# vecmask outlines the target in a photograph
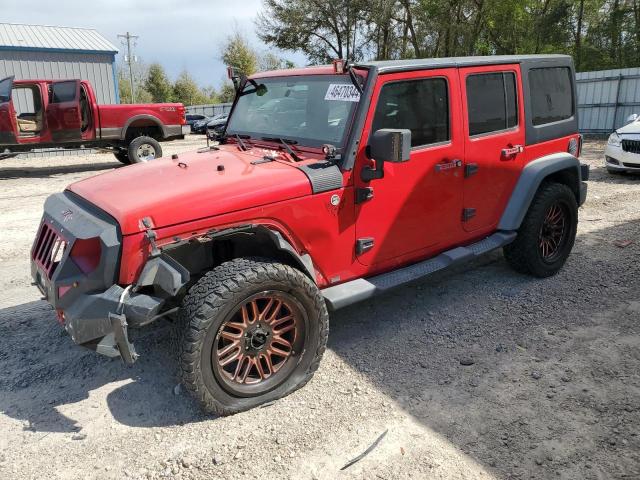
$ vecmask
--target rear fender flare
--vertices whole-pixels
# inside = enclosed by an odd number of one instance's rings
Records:
[[[571,172],[570,178],[575,178],[576,185],[570,185],[573,191],[580,192],[581,172],[580,162],[576,157],[568,153],[556,153],[539,158],[525,165],[498,224],[498,230],[511,231],[519,228],[539,187],[543,181],[551,175],[564,171]],[[580,203],[579,193],[576,200]]]
[[[123,127],[121,131],[121,140],[125,140],[127,132],[132,123],[141,120],[146,120],[150,121],[161,130],[163,138],[167,137],[166,129],[162,122],[156,117],[152,115],[148,114],[140,114],[129,118]]]

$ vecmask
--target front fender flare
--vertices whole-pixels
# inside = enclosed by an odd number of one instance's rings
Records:
[[[556,153],[539,158],[525,165],[499,222],[498,229],[508,231],[517,230],[520,226],[537,190],[545,178],[556,173],[567,170],[573,174],[577,185],[570,185],[575,192],[581,192],[582,186],[581,166],[579,160],[574,156],[568,153]],[[580,194],[577,199],[579,205],[582,199]]]

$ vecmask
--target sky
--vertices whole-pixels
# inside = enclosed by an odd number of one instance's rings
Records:
[[[129,32],[139,36],[134,53],[145,63],[160,62],[174,80],[182,70],[188,70],[200,85],[219,87],[226,77],[226,68],[220,59],[222,46],[227,36],[237,28],[245,35],[258,52],[265,52],[270,48],[261,43],[255,33],[254,20],[262,7],[262,0],[51,0],[2,0],[1,22],[50,25],[89,28],[94,28],[119,49],[118,61],[122,62],[122,54],[125,49],[117,35]],[[293,52],[279,53],[302,67],[307,60],[302,54]]]

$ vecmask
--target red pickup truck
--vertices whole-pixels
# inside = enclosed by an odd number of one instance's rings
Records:
[[[0,80],[0,158],[43,148],[62,148],[66,149],[95,148],[112,151],[118,160],[125,164],[143,162],[163,156],[160,141],[183,138],[189,129],[185,120],[185,107],[178,103],[120,105],[98,105],[95,94],[89,82],[82,80],[14,80],[13,76]]]

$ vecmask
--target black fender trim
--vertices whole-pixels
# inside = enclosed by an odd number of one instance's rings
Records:
[[[154,122],[155,126],[159,127],[162,133],[163,138],[167,137],[166,129],[162,122],[156,117],[152,115],[146,114],[139,114],[141,115],[136,115],[127,120],[121,131],[120,138],[121,140],[125,140],[126,138],[127,131],[133,122],[140,120],[148,120]]]
[[[140,288],[146,286],[155,286],[171,297],[175,296],[180,290],[190,279],[190,272],[174,259],[167,255],[160,254],[159,256],[150,258],[145,264],[134,289],[135,292]]]
[[[577,195],[576,200],[580,206],[586,198],[586,185],[583,181],[583,167],[575,156],[568,153],[556,153],[539,158],[525,165],[500,220],[497,229],[506,231],[517,230],[520,226],[535,194],[543,180],[553,174],[566,170],[574,172],[577,184],[572,186]]]
[[[293,246],[277,231],[264,227],[257,227],[264,230],[265,232],[271,239],[279,250],[286,252],[296,259],[298,263],[303,269],[306,274],[315,282],[315,268],[312,259],[308,253],[299,254]]]

